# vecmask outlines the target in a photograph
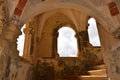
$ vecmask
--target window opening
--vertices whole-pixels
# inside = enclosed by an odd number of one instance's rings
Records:
[[[58,32],[59,34],[57,42],[58,42],[57,49],[58,47],[58,53],[60,57],[77,57],[78,52],[77,41],[75,37],[75,33],[73,29],[67,27],[63,27],[59,29]]]
[[[23,52],[24,46],[25,35],[23,31],[24,27],[25,29],[25,24],[21,29],[22,34],[18,37],[17,42],[17,49],[19,52],[19,56],[23,56]]]
[[[90,18],[88,21],[89,25],[88,29],[89,41],[93,46],[101,46],[101,45],[98,32],[96,21],[94,18]]]

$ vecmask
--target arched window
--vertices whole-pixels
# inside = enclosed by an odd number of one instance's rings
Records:
[[[25,24],[21,29],[22,35],[21,34],[17,40],[17,48],[19,52],[19,56],[23,56],[24,43],[25,35],[23,31],[24,27],[25,29]]]
[[[90,42],[93,46],[101,46],[98,32],[97,27],[96,20],[94,18],[90,18],[88,21],[89,25],[88,29],[88,33]]]
[[[68,27],[63,27],[59,29],[58,32],[59,33],[57,43],[58,41],[57,49],[58,47],[57,51],[58,49],[58,53],[60,57],[77,57],[78,52],[77,41],[75,37],[75,33],[74,30]]]

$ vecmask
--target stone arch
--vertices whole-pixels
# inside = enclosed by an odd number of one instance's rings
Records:
[[[92,3],[94,2],[84,1],[74,1],[68,2],[70,1],[65,1],[61,2],[63,1],[60,1],[56,2],[52,3],[54,4],[50,3],[52,4],[47,4],[43,6],[44,5],[40,5],[42,4],[38,2],[38,4],[36,4],[37,6],[34,5],[33,7],[30,1],[27,5],[31,6],[31,9],[28,8],[30,7],[26,7],[21,17],[20,22],[20,23],[24,23],[29,19],[34,16],[48,11],[58,9],[60,8],[71,9],[77,10],[85,13],[89,15],[90,16],[95,17],[97,20],[98,21],[103,25],[106,26],[110,24],[112,22],[111,20],[106,22],[104,21],[109,20],[107,19],[111,17],[108,16],[108,18],[103,15],[106,13],[101,13],[101,11],[95,7],[96,6]],[[109,25],[111,26],[116,26],[113,24]],[[105,27],[107,31],[109,29]],[[29,12],[29,16],[28,14]],[[84,5],[85,4],[87,5]]]
[[[40,30],[40,28],[42,32],[39,34],[40,36],[38,40],[39,41],[40,40],[44,40],[45,36],[45,35],[49,38],[50,44],[48,45],[52,45],[52,49],[48,50],[49,51],[51,52],[43,52],[45,51],[41,49],[43,48],[36,49],[39,50],[36,52],[46,53],[46,54],[46,55],[43,56],[43,57],[47,56],[45,57],[55,57],[56,55],[56,51],[57,53],[56,48],[56,43],[55,43],[57,36],[57,32],[59,28],[65,25],[69,25],[76,30],[74,24],[73,26],[73,22],[67,17],[63,14],[59,13],[56,13],[52,15],[47,18],[42,26],[37,29]],[[36,55],[38,58],[38,56],[42,56],[42,55],[42,54],[37,55],[39,54],[33,54]],[[45,43],[40,43],[41,45],[40,46],[44,44]],[[47,54],[48,53],[49,53],[51,54]],[[44,16],[46,16],[45,14]],[[47,49],[49,49],[48,47]]]
[[[60,56],[58,55],[57,46],[58,45],[57,42],[58,34],[59,36],[58,30],[64,27],[64,26],[68,26],[67,27],[72,29],[73,31],[74,29],[75,34],[76,32],[75,36],[77,40],[77,44],[78,50],[77,57],[79,53],[79,41],[78,43],[79,39],[79,36],[76,36],[78,32],[74,24],[72,23],[68,23],[70,22],[66,23],[62,23],[62,24],[55,27],[52,33],[53,33],[52,38],[53,36],[53,45],[52,43],[53,47],[53,53],[55,57],[56,57]]]
[[[119,24],[116,24],[113,22],[117,21],[113,19],[110,15],[106,17],[105,18],[104,13],[101,13],[98,8],[94,8],[97,6],[93,6],[92,3],[88,3],[87,1],[80,1],[80,2],[77,0],[74,2],[71,1],[71,4],[68,3],[68,4],[58,3],[58,5],[58,6],[56,6],[52,4],[45,6],[37,5],[35,5],[39,7],[34,7],[31,9],[30,10],[29,9],[27,6],[26,9],[28,9],[28,10],[24,10],[22,17],[21,15],[20,23],[21,25],[31,17],[41,13],[45,12],[49,10],[52,10],[57,8],[61,8],[61,6],[59,6],[60,5],[62,4],[63,7],[71,8],[75,7],[74,9],[82,11],[86,13],[88,13],[89,16],[92,16],[96,18],[99,23],[98,24],[99,26],[98,27],[102,43],[102,46],[103,44],[105,51],[106,49],[105,53],[106,53],[104,56],[105,61],[108,66],[107,68],[108,68],[109,75],[110,75],[112,80],[119,80],[119,74],[120,72],[118,71],[120,67],[118,64],[119,62],[119,57],[120,57],[118,53],[120,52],[120,41],[115,39],[112,35],[114,34],[110,32],[114,31],[114,30],[118,31],[114,33],[116,34],[114,35],[116,35],[117,32],[118,37],[119,37]],[[4,35],[7,40],[9,43],[14,42],[15,39],[16,41],[16,36],[18,36],[18,34],[19,30],[16,30],[17,25],[12,25],[12,28],[10,28],[7,30],[6,31],[5,35]],[[12,50],[11,48],[11,53],[15,53],[14,52],[14,49],[16,52],[15,44]],[[26,15],[31,12],[28,11],[34,11],[32,12],[34,13],[32,13],[27,16]],[[44,10],[41,10],[39,9],[44,8]],[[11,34],[7,33],[10,31]],[[13,37],[9,37],[8,35],[12,36]],[[10,42],[9,41],[9,40],[13,40]],[[104,40],[107,39],[106,38],[110,40]],[[117,57],[113,57],[113,56],[117,56]],[[11,27],[10,25],[7,26]],[[14,26],[15,30],[13,28]],[[87,4],[85,5],[82,4]],[[56,8],[51,8],[54,7]],[[51,7],[49,6],[53,6]],[[109,13],[108,11],[107,13]],[[117,30],[115,29],[118,29],[118,30]],[[17,31],[17,35],[16,33]],[[115,59],[117,58],[117,60]],[[39,8],[40,7],[42,8]],[[36,8],[38,9],[35,9]],[[104,38],[105,36],[105,39]]]

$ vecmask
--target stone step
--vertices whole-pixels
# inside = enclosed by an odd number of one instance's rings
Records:
[[[88,71],[88,74],[91,75],[107,75],[106,70],[107,69],[101,69],[97,70],[92,70]]]
[[[105,64],[101,64],[103,65],[92,66],[92,69],[96,69],[94,70],[101,69],[106,69],[106,65]]]
[[[106,75],[102,76],[98,76],[88,75],[83,75],[81,76],[70,76],[63,79],[64,80],[108,80]]]
[[[85,76],[80,76],[79,80],[108,80],[107,77],[108,76],[103,75],[105,76],[89,76],[91,75],[87,76],[83,75]]]

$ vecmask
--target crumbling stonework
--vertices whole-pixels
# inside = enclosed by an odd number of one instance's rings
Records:
[[[22,80],[20,79],[25,80],[31,80],[29,79],[28,79],[28,75],[30,75],[30,72],[31,72],[30,69],[31,68],[30,64],[26,63],[27,62],[22,62],[15,60],[14,60],[9,57],[7,63],[6,67],[5,68],[5,72],[3,73],[2,74],[0,77],[1,80]],[[32,75],[31,74],[31,76],[32,76]],[[28,72],[29,72],[29,73],[28,73]]]
[[[92,67],[94,65],[101,64],[105,63],[107,67],[107,71],[108,77],[112,80],[119,80],[120,78],[120,54],[119,56],[120,50],[120,14],[120,5],[120,1],[118,0],[0,0],[0,80],[67,80],[68,78],[66,79],[64,78],[73,75],[77,76],[77,79],[79,80],[78,76],[80,76],[84,74],[88,68],[88,67]],[[57,30],[64,26],[68,26],[74,30],[75,30],[75,36],[77,40],[78,44],[78,57],[76,58],[64,58],[66,57],[60,58],[57,52],[57,39],[58,35]],[[102,48],[98,48],[93,47],[89,42],[87,30],[88,28],[88,19],[93,16],[96,20],[98,26],[98,30],[100,35],[101,45]],[[26,30],[28,30],[28,31],[25,38],[26,40],[24,50],[24,58],[19,57],[18,55],[17,46],[16,42],[18,37],[21,33],[20,29],[27,21],[27,26]],[[73,80],[76,79],[75,77]],[[102,56],[103,53],[103,58]]]
[[[66,77],[70,76],[81,75],[84,73],[87,73],[84,71],[88,71],[85,69],[89,67],[93,64],[87,63],[91,61],[87,60],[82,60],[78,58],[60,58],[56,59],[52,58],[54,59],[40,59],[38,60],[36,65],[34,65],[32,69],[33,73],[33,75],[31,75],[35,78],[33,79],[31,78],[30,80],[32,79],[33,80],[35,79],[36,80],[62,80]]]
[[[68,76],[81,75],[84,73],[87,73],[84,71],[88,71],[85,69],[89,67],[93,64],[87,63],[90,61],[88,60],[82,60],[78,58],[67,58],[51,59],[41,59],[37,61],[37,64],[34,64],[32,65],[25,61],[24,60],[20,61],[15,60],[9,57],[8,58],[7,63],[5,68],[5,72],[1,74],[0,79],[3,80],[12,80],[16,79],[17,80],[22,80],[20,79],[25,80],[62,80],[66,77]]]
[[[113,32],[113,36],[117,39],[120,39],[120,27]]]
[[[120,74],[120,64],[119,66],[120,62],[119,63],[120,57],[119,59],[120,53],[119,55],[120,51],[120,47],[117,47],[117,48],[113,50],[108,52],[107,55],[106,59],[110,60],[107,62],[109,62],[108,65],[108,69],[111,69],[107,72],[110,73],[108,76],[112,76],[111,79],[116,79],[120,77],[116,77]],[[112,73],[112,74],[111,75],[111,73]]]

